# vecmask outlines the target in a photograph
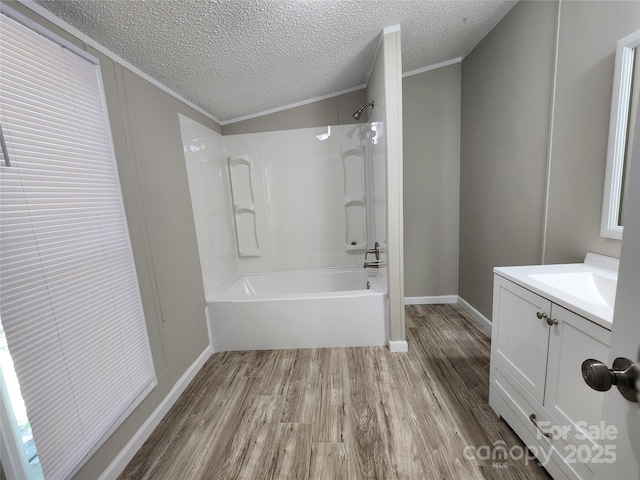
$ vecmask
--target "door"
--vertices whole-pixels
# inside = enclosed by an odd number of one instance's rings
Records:
[[[614,358],[626,357],[640,366],[640,142],[636,140],[636,144],[631,161],[629,184],[629,190],[625,195],[625,206],[627,213],[625,220],[623,239],[609,358],[606,364],[611,368]],[[625,400],[615,387],[604,394],[602,417],[605,426],[616,428],[615,432],[604,430],[601,440],[602,446],[613,445],[615,449],[615,461],[611,463],[600,463],[595,471],[597,479],[640,480],[640,403],[635,403]],[[635,138],[640,140],[640,115],[636,121]]]

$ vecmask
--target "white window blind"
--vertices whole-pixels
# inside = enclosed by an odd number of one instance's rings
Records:
[[[52,479],[68,478],[142,399],[156,383],[123,207],[104,103],[99,66],[3,14],[0,27],[0,121],[11,166],[6,166],[4,155],[0,164],[0,315],[23,394],[45,478]]]

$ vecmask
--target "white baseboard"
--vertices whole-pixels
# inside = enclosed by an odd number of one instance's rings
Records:
[[[210,355],[214,353],[215,353],[215,351],[213,347],[214,343],[213,332],[211,324],[211,320],[208,305],[208,303],[206,307],[205,305],[205,320],[208,334],[209,342]]]
[[[468,302],[461,297],[458,297],[458,304],[483,328],[491,334],[492,328],[492,322]]]
[[[456,304],[458,301],[458,295],[444,295],[442,296],[433,296],[411,297],[404,297],[404,305],[429,304]]]
[[[389,348],[390,352],[394,353],[403,352],[408,352],[408,342],[406,341],[389,341]]]
[[[99,480],[115,480],[125,468],[180,396],[202,367],[212,354],[212,350],[209,345],[182,376],[163,400],[126,445],[106,469],[99,478]]]

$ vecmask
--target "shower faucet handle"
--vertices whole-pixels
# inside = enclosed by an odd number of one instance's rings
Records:
[[[375,255],[376,260],[380,260],[380,252],[379,243],[375,241],[374,248],[372,249],[368,249],[365,253],[365,263],[366,261],[367,257],[370,253],[371,254]]]

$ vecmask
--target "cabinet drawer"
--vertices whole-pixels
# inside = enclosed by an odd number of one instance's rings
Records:
[[[551,315],[551,302],[546,299],[495,274],[493,305],[494,325],[491,346],[492,356],[498,360],[502,365],[525,389],[537,401],[542,404],[544,400],[546,366],[549,342],[549,326],[546,321],[546,317]]]
[[[566,429],[542,406],[526,392],[513,376],[494,362],[491,368],[490,405],[511,427],[514,431],[538,458],[542,464],[556,480],[563,478],[582,480],[593,480],[593,460],[605,460],[607,451],[597,445],[591,446],[579,441],[571,434],[572,430]],[[537,426],[529,418],[534,413]]]
[[[509,418],[509,413],[501,416],[521,439],[528,448],[533,445],[537,445],[534,437],[529,435],[521,422],[517,420],[513,411],[510,406],[498,392],[493,385],[490,390],[490,394],[493,398],[495,406],[494,409],[510,412],[513,418]],[[541,458],[544,467],[554,480],[574,480],[575,476],[568,476],[558,465],[558,461],[562,461],[559,456],[552,448],[552,456],[546,461]],[[537,459],[532,461],[538,461]]]
[[[527,447],[532,453],[531,447],[539,448],[535,435],[531,434],[527,426],[523,421],[522,417],[517,415],[512,404],[508,403],[507,396],[503,397],[504,392],[498,393],[499,388],[492,384],[488,394],[493,401],[492,405],[494,410],[504,412],[499,415],[509,425]],[[556,450],[552,447],[544,447],[546,452],[551,451],[551,456],[546,456],[538,455],[538,459],[529,461],[538,461],[553,478],[553,480],[575,480],[575,476],[566,474],[557,464],[563,461]]]
[[[534,445],[540,444],[546,448],[550,447],[550,439],[543,435],[546,430],[539,430],[530,419],[531,414],[535,415],[535,420],[537,424],[550,425],[550,418],[545,414],[544,409],[532,396],[528,394],[511,374],[502,367],[498,365],[494,362],[491,367],[491,388],[495,390],[511,407],[515,416],[513,418],[523,425],[521,428],[517,428],[509,422],[509,418],[505,417],[505,412],[498,412],[512,427],[520,437],[524,440],[522,433],[526,433],[527,437],[536,439]],[[521,431],[523,428],[526,432]],[[506,412],[508,416],[510,412]]]

